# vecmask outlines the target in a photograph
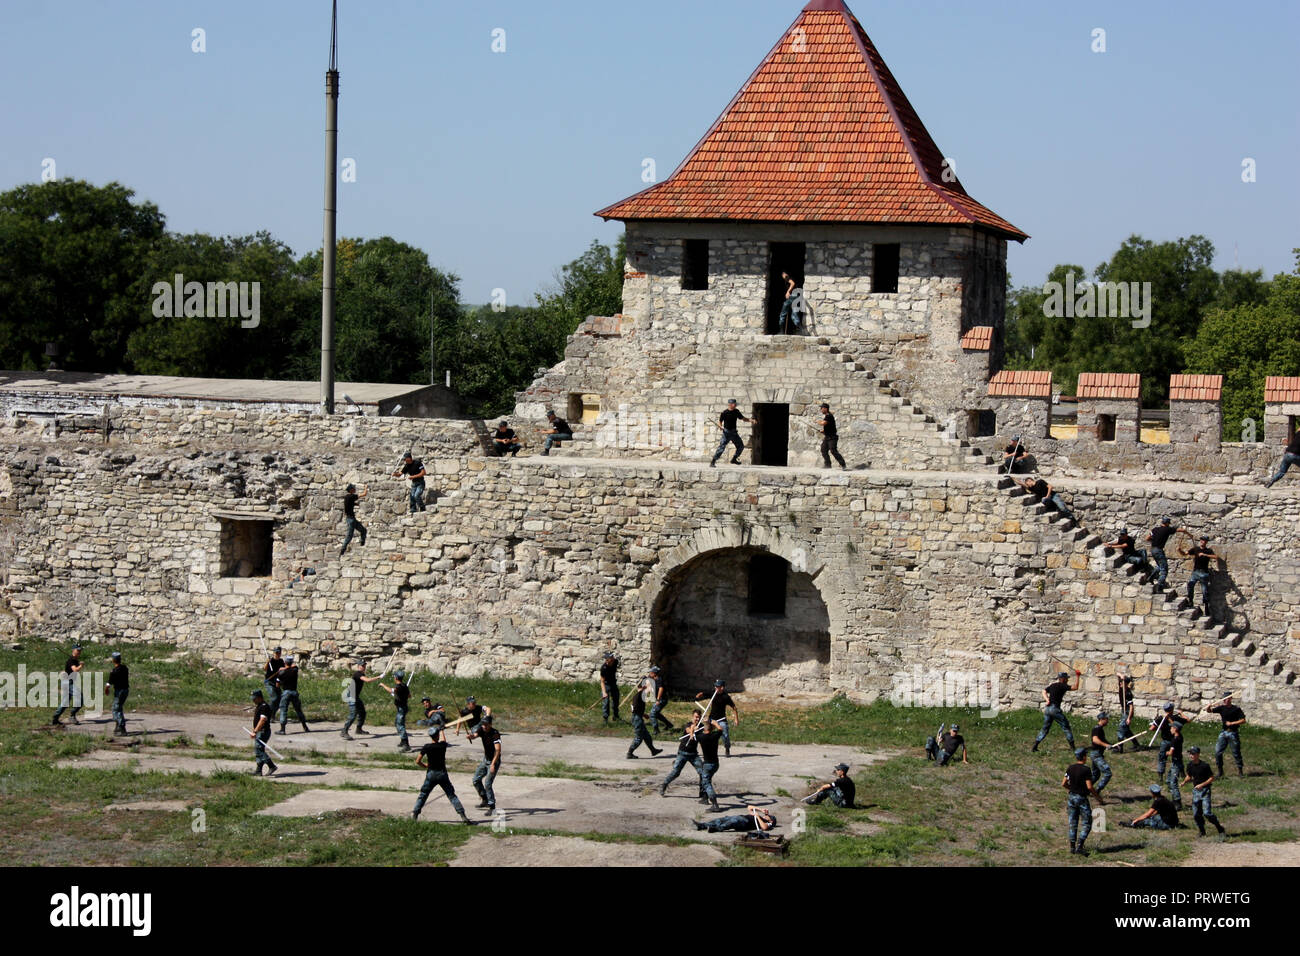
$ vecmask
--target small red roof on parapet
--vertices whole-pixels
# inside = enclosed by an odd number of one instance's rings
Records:
[[[1266,378],[1265,391],[1265,403],[1300,403],[1300,377],[1274,377]]]
[[[1018,371],[1004,370],[996,373],[990,381],[988,391],[989,396],[1050,398],[1052,391],[1052,373],[1048,371]]]
[[[859,22],[841,0],[812,0],[677,170],[666,180],[596,213],[606,219],[977,225],[1019,242],[1028,235],[969,197]]]
[[[1221,401],[1223,376],[1202,374],[1188,375],[1171,375],[1170,382],[1170,401]]]
[[[974,326],[963,335],[960,342],[960,347],[967,350],[984,351],[990,351],[992,342],[993,326]]]
[[[1080,400],[1085,398],[1119,400],[1139,400],[1141,375],[1134,373],[1081,373],[1078,380],[1077,396]]]

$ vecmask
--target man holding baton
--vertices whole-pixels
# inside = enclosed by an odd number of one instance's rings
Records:
[[[271,726],[272,710],[265,701],[262,691],[256,689],[251,696],[256,709],[253,718],[253,730],[249,732],[250,737],[255,740],[255,750],[256,762],[255,769],[249,772],[253,775],[261,776],[263,765],[268,767],[268,776],[274,774],[278,768],[267,754],[267,744],[271,736]]]
[[[1045,738],[1054,722],[1060,725],[1071,748],[1075,745],[1072,729],[1062,709],[1062,701],[1067,691],[1079,691],[1081,672],[1076,668],[1073,688],[1068,685],[1069,674],[1064,671],[1058,673],[1057,678],[1042,691],[1042,697],[1046,705],[1042,727],[1030,751],[1037,752],[1039,745]]]

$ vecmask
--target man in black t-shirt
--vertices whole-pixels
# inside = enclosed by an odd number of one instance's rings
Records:
[[[280,689],[279,711],[280,731],[284,735],[289,707],[293,707],[301,724],[304,733],[310,732],[301,706],[298,690],[299,669],[296,665],[294,656],[289,655],[284,658],[284,666],[274,675]]]
[[[697,711],[690,716],[684,733],[679,739],[678,750],[675,758],[673,767],[659,788],[660,796],[666,796],[666,789],[680,774],[685,765],[689,762],[699,773],[698,741],[696,737],[696,732],[701,714]]]
[[[1025,447],[1022,443],[1021,436],[1013,436],[1013,441],[1004,448],[1004,456],[1000,470],[1008,474],[1012,474],[1023,464],[1027,454]]]
[[[1206,835],[1205,822],[1207,820],[1214,824],[1219,834],[1226,832],[1213,812],[1211,788],[1214,777],[1209,765],[1200,759],[1200,747],[1192,746],[1187,751],[1190,758],[1184,783],[1190,782],[1194,783],[1193,794],[1193,804],[1194,820],[1201,836]]]
[[[820,407],[822,417],[817,424],[822,428],[823,440],[821,447],[821,453],[824,460],[824,467],[830,468],[832,454],[839,463],[842,470],[846,470],[846,462],[838,451],[838,432],[834,415],[830,411],[830,406],[824,402]]]
[[[546,437],[541,454],[546,457],[553,446],[560,446],[563,441],[569,441],[573,439],[571,426],[563,419],[558,417],[553,410],[547,410],[546,415],[550,429],[544,433]]]
[[[362,700],[362,691],[365,684],[380,680],[366,675],[366,664],[362,660],[350,676],[350,684],[347,695],[347,701],[349,705],[349,714],[341,732],[343,739],[352,739],[349,732],[355,720],[357,734],[369,736],[371,734],[363,729],[367,714],[365,706]]]
[[[1208,616],[1210,612],[1209,597],[1210,561],[1219,557],[1209,546],[1209,538],[1203,535],[1199,540],[1199,544],[1188,550],[1179,549],[1179,555],[1192,558],[1193,567],[1187,586],[1187,602],[1192,603],[1194,599],[1194,588],[1197,583],[1201,583],[1202,593],[1201,611]]]
[[[111,689],[114,694],[112,708],[112,715],[116,725],[113,735],[126,735],[126,720],[124,714],[124,704],[129,692],[129,670],[122,660],[121,652],[115,651],[110,655],[114,665],[109,675],[106,690]]]
[[[941,724],[937,737],[931,737],[927,739],[926,748],[929,759],[936,760],[938,766],[945,766],[952,761],[958,749],[962,752],[962,763],[968,763],[966,745],[963,737],[959,732],[959,726],[954,722],[946,733]]]
[[[641,681],[636,684],[631,693],[631,721],[634,737],[626,755],[628,759],[635,759],[637,755],[633,752],[644,742],[654,757],[663,751],[655,747],[654,742],[645,724],[645,707],[644,692],[646,688],[645,682]]]
[[[82,707],[82,690],[77,681],[77,676],[83,669],[84,663],[81,659],[82,648],[78,645],[73,648],[64,665],[64,675],[60,680],[60,705],[53,715],[51,724],[59,726],[61,714],[71,706],[70,720],[74,724],[79,724],[77,714]]]
[[[618,660],[612,651],[607,651],[599,671],[599,679],[601,687],[601,705],[603,720],[607,725],[612,717],[615,721],[620,721],[618,710],[620,702],[620,693],[617,681],[617,674]]]
[[[443,728],[434,726],[430,731],[431,742],[422,747],[416,759],[416,766],[426,770],[426,776],[412,813],[412,819],[417,820],[434,786],[440,786],[463,823],[471,826],[474,822],[469,820],[461,803],[457,797],[445,766],[446,752],[448,745]]]
[[[748,832],[760,831],[765,833],[778,825],[773,815],[764,808],[753,806],[746,806],[746,813],[726,816],[707,821],[694,821],[695,829],[712,833],[729,831]]]
[[[1152,795],[1152,803],[1149,809],[1130,823],[1132,827],[1144,827],[1161,830],[1172,830],[1178,827],[1178,814],[1176,806],[1161,794],[1161,787],[1157,784],[1152,784],[1149,789]]]
[[[509,427],[507,421],[502,420],[493,434],[494,447],[499,457],[504,457],[508,454],[514,458],[523,446],[516,440],[516,432]]]
[[[426,486],[425,479],[427,473],[421,461],[414,458],[411,452],[407,452],[403,457],[403,463],[398,470],[393,472],[391,477],[396,478],[404,476],[410,481],[409,498],[409,512],[413,514],[419,511],[424,512],[426,508],[424,498]]]
[[[1184,774],[1183,750],[1184,740],[1182,733],[1184,723],[1172,718],[1167,725],[1168,741],[1161,744],[1164,751],[1161,758],[1162,762],[1167,755],[1169,767],[1166,780],[1174,804],[1181,809],[1181,792],[1179,784]]]
[[[823,785],[803,800],[804,803],[816,805],[829,798],[837,807],[849,809],[853,809],[856,792],[855,784],[848,775],[849,766],[843,762],[834,766],[834,777],[832,781]]]
[[[1232,695],[1226,695],[1220,698],[1222,702],[1217,705],[1206,708],[1207,712],[1219,716],[1222,724],[1221,732],[1216,744],[1215,757],[1218,775],[1223,777],[1223,753],[1230,745],[1239,776],[1244,776],[1244,766],[1241,752],[1240,737],[1240,728],[1247,721],[1244,712],[1232,703]]]
[[[740,724],[738,709],[733,698],[726,692],[724,680],[719,679],[715,681],[714,693],[701,692],[695,696],[697,701],[711,700],[707,715],[722,735],[726,756],[730,757],[731,743],[728,720],[726,716],[726,711],[729,707],[733,712],[736,726]]]
[[[264,667],[264,695],[274,715],[278,710],[280,699],[280,689],[276,675],[284,668],[285,662],[282,656],[282,647],[276,646],[271,653]]]
[[[1122,528],[1115,541],[1103,544],[1103,548],[1108,551],[1117,550],[1121,552],[1122,563],[1136,565],[1142,573],[1140,583],[1145,584],[1150,578],[1152,573],[1147,561],[1147,553],[1136,548],[1135,541],[1127,528]]]
[[[737,421],[751,422],[737,409],[737,403],[735,399],[729,399],[726,409],[720,413],[717,424],[722,433],[722,438],[714,455],[710,462],[710,467],[716,467],[716,462],[722,455],[729,444],[734,444],[736,450],[731,460],[731,464],[740,465],[740,456],[745,446],[739,435]]]
[[[1173,738],[1172,730],[1175,726],[1180,727],[1192,719],[1186,714],[1176,709],[1172,701],[1163,705],[1162,711],[1153,717],[1147,729],[1158,732],[1161,742],[1159,746],[1156,773],[1158,778],[1164,779],[1166,770],[1168,752]]]
[[[1091,770],[1095,794],[1100,804],[1105,803],[1101,793],[1112,778],[1112,771],[1106,759],[1106,754],[1109,747],[1105,730],[1109,717],[1108,713],[1102,712],[1097,715],[1097,722],[1090,734]]]
[[[1091,830],[1092,816],[1089,796],[1093,791],[1092,772],[1086,764],[1087,752],[1086,748],[1078,748],[1075,752],[1075,762],[1066,769],[1062,784],[1068,793],[1067,804],[1070,850],[1071,854],[1088,855],[1084,844]]]
[[[1285,448],[1283,457],[1278,470],[1273,476],[1264,483],[1266,488],[1270,487],[1284,476],[1291,466],[1300,466],[1300,429],[1297,429],[1290,438]]]
[[[468,739],[472,740],[478,737],[484,749],[484,755],[479,764],[472,779],[472,783],[481,798],[478,807],[487,809],[489,815],[495,811],[496,805],[493,784],[501,765],[502,750],[500,732],[493,728],[493,718],[488,715],[483,717],[476,731],[469,734]]]
[[[1124,752],[1124,743],[1132,734],[1131,727],[1135,712],[1135,708],[1133,696],[1133,680],[1131,676],[1125,675],[1117,675],[1120,725],[1117,735],[1118,743],[1114,748],[1118,754]]]
[[[1054,721],[1061,726],[1069,746],[1074,748],[1074,740],[1071,726],[1062,709],[1062,702],[1066,691],[1079,691],[1081,672],[1076,668],[1074,687],[1068,685],[1069,676],[1067,672],[1060,672],[1055,680],[1042,691],[1042,697],[1046,705],[1042,727],[1031,749],[1032,752],[1037,752],[1039,745],[1047,735]]]
[[[251,774],[261,776],[263,765],[268,767],[268,775],[274,774],[278,768],[269,756],[265,746],[271,736],[271,722],[274,713],[265,700],[261,690],[252,692],[252,698],[255,709],[250,737],[255,740],[255,749],[256,765]]]
[[[1048,504],[1055,508],[1076,526],[1078,522],[1076,517],[1066,504],[1063,498],[1057,490],[1040,477],[1035,479],[1028,478],[1022,479],[1013,479],[1031,494],[1039,498],[1043,503]]]
[[[653,734],[658,734],[661,722],[667,732],[676,728],[663,712],[667,702],[666,684],[662,675],[662,668],[655,664],[649,670],[647,677],[652,697],[651,726]]]
[[[465,707],[459,709],[459,717],[464,718],[470,718],[466,721],[457,723],[457,729],[456,736],[460,735],[462,727],[469,733],[475,732],[483,717],[492,713],[491,708],[478,703],[473,695],[466,697]]]
[[[712,780],[720,767],[718,748],[723,735],[708,718],[701,718],[700,727],[696,732],[696,737],[700,750],[700,757],[697,766],[700,776],[700,803],[708,803],[711,808],[710,812],[721,812]]]
[[[1184,529],[1174,526],[1170,517],[1166,516],[1162,518],[1160,523],[1147,536],[1147,540],[1151,542],[1151,557],[1154,562],[1157,572],[1155,583],[1157,589],[1162,588],[1166,583],[1168,572],[1168,559],[1166,551],[1169,540],[1175,535],[1181,532],[1186,533]]]
[[[395,674],[395,685],[391,688],[381,682],[380,686],[392,696],[395,706],[395,726],[399,740],[397,746],[398,750],[402,752],[409,752],[410,748],[405,722],[409,707],[410,690],[405,681],[405,671],[400,669]]]
[[[360,545],[364,546],[366,542],[367,530],[356,517],[355,508],[358,501],[368,495],[368,488],[364,488],[358,496],[355,484],[347,484],[343,504],[346,527],[346,532],[340,555],[345,554],[355,531],[360,533]]]

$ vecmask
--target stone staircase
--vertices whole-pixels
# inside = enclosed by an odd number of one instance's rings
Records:
[[[880,376],[838,345],[833,344],[829,338],[819,337],[813,340],[815,350],[834,357],[845,365],[854,376],[860,377],[865,387],[874,391],[886,403],[899,411],[895,421],[922,440],[932,440],[936,436],[954,451],[953,463],[971,468],[980,468],[994,463],[995,459],[966,440],[949,435],[941,424],[901,393],[892,380]]]
[[[1247,630],[1227,622],[1217,622],[1181,595],[1176,588],[1167,584],[1159,588],[1153,582],[1142,586],[1152,594],[1152,610],[1162,614],[1180,629],[1180,642],[1185,646],[1199,646],[1210,640],[1222,647],[1231,648],[1244,657],[1248,664],[1273,677],[1279,677],[1288,685],[1295,683],[1298,677],[1296,667],[1272,656],[1259,648]],[[1105,538],[1075,523],[1065,539],[1075,544],[1077,551],[1088,556],[1090,566],[1120,573],[1131,579],[1142,573],[1137,565],[1124,562],[1121,556],[1102,547]],[[999,480],[998,487],[1008,491],[1009,498],[1020,499],[1026,511],[1051,523],[1065,525],[1070,523],[1058,510],[1037,500],[1007,475]]]

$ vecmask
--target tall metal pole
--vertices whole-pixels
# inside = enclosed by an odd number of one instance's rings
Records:
[[[336,311],[335,292],[337,195],[337,117],[339,90],[339,72],[337,68],[337,0],[334,0],[332,11],[330,61],[326,77],[326,105],[327,109],[323,255],[322,268],[321,405],[324,414],[334,414],[334,328]]]

